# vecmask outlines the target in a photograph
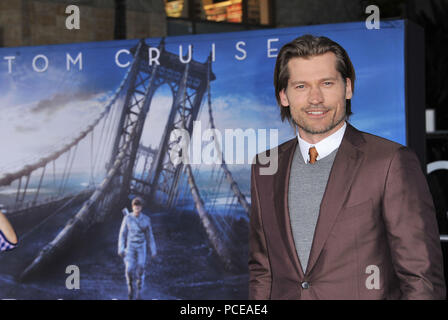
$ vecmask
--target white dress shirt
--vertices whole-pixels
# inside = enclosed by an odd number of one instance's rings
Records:
[[[345,131],[347,125],[344,120],[344,125],[334,133],[315,144],[311,144],[304,140],[300,137],[300,133],[297,135],[301,153],[306,164],[309,162],[309,148],[314,146],[318,152],[317,161],[325,157],[338,148],[342,141]]]

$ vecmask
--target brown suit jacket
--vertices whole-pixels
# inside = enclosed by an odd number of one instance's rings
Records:
[[[315,231],[306,274],[302,270],[295,247],[290,222],[287,199],[291,165],[295,149],[298,144],[297,137],[278,146],[278,171],[272,175],[260,175],[259,154],[252,166],[251,185],[250,251],[249,264],[250,281],[249,299],[444,299],[446,294],[441,249],[433,201],[416,155],[408,148],[396,143],[358,130],[348,124],[333,164],[321,204],[319,216]],[[377,285],[372,289],[373,277],[377,277]],[[376,272],[372,272],[371,266],[377,266]]]

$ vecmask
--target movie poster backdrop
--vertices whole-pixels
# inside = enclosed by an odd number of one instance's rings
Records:
[[[150,217],[157,250],[155,257],[147,256],[143,299],[246,299],[248,294],[247,243],[249,215],[242,199],[250,206],[250,166],[254,155],[295,137],[290,124],[281,121],[273,86],[273,71],[276,57],[282,45],[303,34],[324,35],[341,44],[351,57],[356,73],[350,123],[359,129],[406,145],[404,34],[404,20],[382,22],[379,30],[368,30],[362,22],[214,34],[100,42],[28,47],[0,48],[0,206],[17,231],[19,244],[14,250],[0,253],[0,299],[127,299],[124,262],[117,252],[118,236],[125,209],[132,210],[130,200],[138,194],[145,199],[143,213]],[[190,164],[164,166],[170,146],[179,141],[179,135],[173,134],[175,128],[187,129],[181,139],[189,142]],[[142,125],[140,136],[131,132],[137,122]],[[131,172],[119,163],[133,163]],[[143,118],[141,111],[146,100],[148,110]],[[182,127],[179,114],[189,117]],[[69,227],[81,217],[82,223]],[[140,48],[140,61],[134,63]]]

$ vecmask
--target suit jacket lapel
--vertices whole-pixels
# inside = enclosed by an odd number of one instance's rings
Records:
[[[319,256],[340,211],[347,197],[354,178],[363,160],[364,153],[357,148],[364,140],[361,134],[347,122],[347,127],[343,139],[335,157],[321,204],[319,216],[315,231],[311,250],[307,268],[307,273],[311,272]]]
[[[304,274],[296,250],[290,222],[290,219],[288,203],[288,192],[291,167],[295,150],[298,144],[297,138],[292,139],[282,146],[278,153],[278,171],[274,178],[274,190],[275,194],[274,199],[277,220],[280,228],[280,232],[284,232],[285,237],[282,237],[286,250],[300,277],[302,279]]]

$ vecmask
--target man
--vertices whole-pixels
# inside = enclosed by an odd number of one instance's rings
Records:
[[[252,207],[250,224],[249,293],[251,299],[444,299],[446,294],[441,249],[433,202],[418,160],[413,151],[397,143],[357,130],[347,122],[351,109],[350,102],[354,88],[355,72],[347,53],[340,45],[327,38],[304,35],[283,46],[277,58],[274,79],[276,97],[280,106],[282,120],[287,119],[298,129],[298,136],[278,146],[278,171],[272,175],[261,174],[263,154],[258,155],[252,168],[251,185]]]
[[[156,249],[151,226],[150,218],[142,213],[143,201],[139,196],[132,200],[132,206],[133,212],[125,215],[122,222],[119,235],[118,250],[118,254],[124,259],[125,267],[125,272],[128,289],[128,296],[130,300],[134,298],[134,292],[136,299],[140,299],[141,290],[144,280],[147,246],[151,253],[152,258],[156,255]]]
[[[13,249],[17,246],[18,240],[15,232],[13,228],[4,214],[0,211],[0,251],[8,251]]]

